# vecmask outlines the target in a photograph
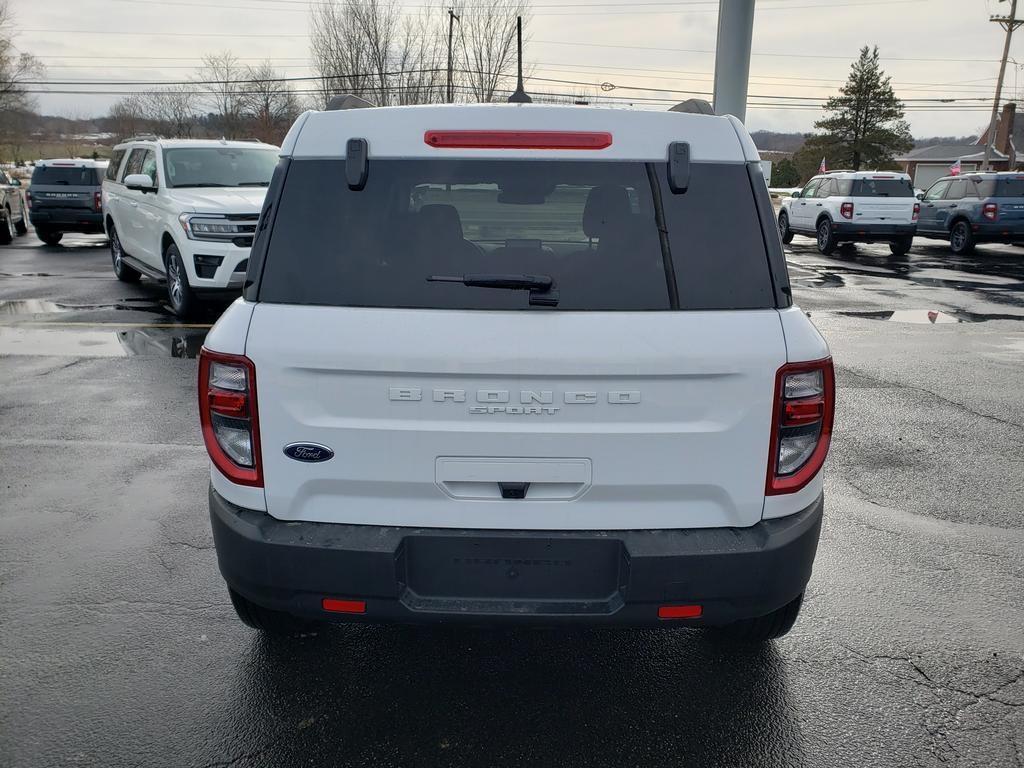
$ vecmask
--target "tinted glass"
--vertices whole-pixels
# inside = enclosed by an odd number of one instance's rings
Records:
[[[143,158],[140,172],[148,176],[153,182],[155,185],[157,182],[157,168],[155,152],[152,150],[147,150]]]
[[[949,181],[939,181],[927,190],[924,199],[928,201],[936,200],[942,198],[950,183]]]
[[[812,179],[805,187],[801,196],[805,198],[809,197],[813,197],[817,189],[821,182],[821,179]]]
[[[145,148],[137,148],[132,150],[122,176],[122,180],[128,176],[134,174],[142,173],[142,167],[147,151]]]
[[[559,310],[669,310],[668,282],[655,213],[655,200],[661,196],[682,309],[745,308],[775,306],[763,237],[745,165],[692,164],[689,191],[679,196],[669,193],[663,162],[652,167],[653,184],[644,163],[458,160],[371,160],[367,186],[360,192],[347,188],[344,160],[293,160],[282,191],[265,262],[259,298],[269,302],[335,305],[462,309],[532,309],[527,291],[472,287],[457,283],[429,281],[428,277],[476,274],[550,275],[559,291]]]
[[[814,195],[815,198],[826,198],[835,194],[835,182],[831,179],[824,179],[818,187]]]
[[[164,163],[168,187],[224,187],[249,186],[264,187],[268,186],[278,159],[278,150],[229,147],[193,147],[187,148],[168,149],[164,151]]]
[[[853,182],[851,196],[858,197],[914,197],[915,193],[911,182],[907,179],[855,179]]]
[[[995,183],[995,194],[992,196],[1001,197],[1024,197],[1024,176],[1000,177]]]
[[[112,151],[111,159],[106,171],[105,178],[109,180],[116,180],[118,170],[126,152],[125,148]]]
[[[58,166],[37,166],[33,172],[31,183],[35,185],[89,186],[97,186],[100,182],[98,174],[94,168],[89,168]]]
[[[953,200],[963,198],[966,191],[967,183],[964,179],[960,179],[951,182],[943,198]]]

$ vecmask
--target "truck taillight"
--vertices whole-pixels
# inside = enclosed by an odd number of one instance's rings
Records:
[[[102,195],[101,191],[94,191],[94,201],[93,203],[94,211],[98,212],[102,212]]]
[[[920,203],[915,203],[913,207],[912,221],[916,221],[919,219],[920,209]]]
[[[840,209],[841,216],[847,219],[853,219],[854,205],[852,202],[845,202],[841,204]]]
[[[242,485],[263,487],[257,412],[255,368],[251,360],[243,356],[213,352],[203,347],[199,360],[199,406],[201,426],[206,448],[215,467],[230,481]]]
[[[998,214],[998,205],[995,203],[987,203],[983,205],[982,212],[985,219],[992,221],[996,221]]]
[[[834,370],[831,357],[816,361],[784,365],[777,371],[772,421],[772,428],[766,487],[766,495],[776,495],[796,492],[806,486],[820,470],[828,453],[833,423],[835,400]]]

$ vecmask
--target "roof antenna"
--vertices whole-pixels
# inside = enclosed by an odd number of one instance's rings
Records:
[[[518,78],[517,87],[514,93],[509,96],[508,103],[532,103],[532,98],[525,92],[523,80],[522,67],[522,21],[521,16],[517,16],[517,22]]]

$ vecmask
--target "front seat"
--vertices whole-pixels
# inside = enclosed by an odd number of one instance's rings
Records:
[[[582,221],[584,233],[591,241],[598,239],[598,250],[603,250],[619,248],[627,244],[630,237],[632,215],[628,193],[625,187],[612,185],[594,186],[588,194]]]
[[[449,268],[453,265],[470,268],[479,267],[479,262],[482,252],[478,246],[464,239],[462,224],[458,211],[454,206],[447,204],[428,204],[422,206],[417,215],[417,252],[435,266]]]

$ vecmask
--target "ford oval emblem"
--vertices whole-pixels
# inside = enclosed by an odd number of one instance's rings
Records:
[[[298,461],[311,463],[322,462],[329,460],[334,456],[333,450],[328,447],[319,444],[311,443],[294,443],[286,446],[283,450],[286,456]]]

